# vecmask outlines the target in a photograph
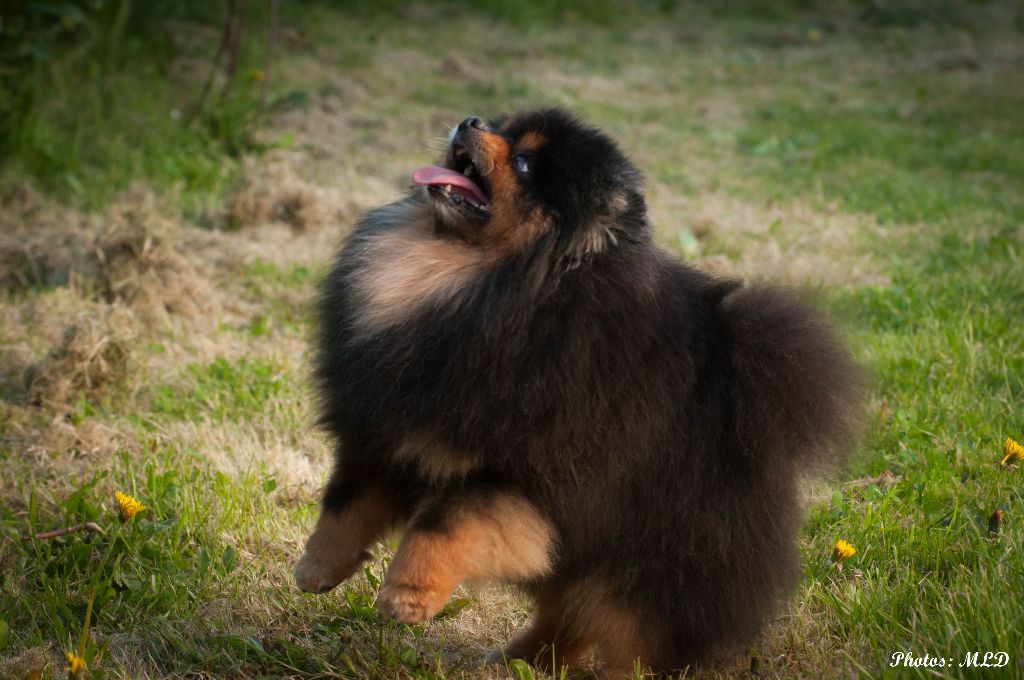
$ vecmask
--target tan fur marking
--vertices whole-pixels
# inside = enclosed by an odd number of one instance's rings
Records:
[[[399,322],[426,302],[451,297],[481,269],[484,263],[484,253],[468,244],[439,238],[417,225],[376,236],[359,256],[365,259],[366,266],[359,276],[358,287],[364,298],[363,312],[355,320],[362,330],[376,331]]]
[[[502,495],[489,500],[486,504],[465,508],[450,530],[441,532],[412,530],[403,537],[378,598],[378,608],[387,615],[405,624],[422,622],[439,612],[458,583],[466,581],[519,581],[546,574],[550,571],[554,530],[529,502],[519,497]]]
[[[625,212],[628,207],[628,198],[624,192],[616,192],[611,199],[610,204],[613,214],[619,214]]]
[[[628,207],[628,199],[624,193],[618,192],[613,195],[609,203],[610,213],[600,217],[579,234],[575,246],[576,255],[582,259],[605,251],[617,245],[618,241],[617,233],[620,218]]]
[[[482,244],[492,259],[500,259],[524,250],[541,235],[547,226],[543,214],[538,210],[527,213],[521,209],[520,186],[509,160],[510,150],[507,142],[500,134],[482,133],[478,136],[480,140],[480,151],[488,161],[477,165],[486,177],[491,187],[491,216],[484,230]]]
[[[547,140],[541,133],[534,131],[529,131],[522,136],[517,144],[517,148],[522,152],[534,152],[546,144]]]
[[[295,579],[302,590],[316,593],[325,592],[350,577],[368,556],[367,549],[370,545],[395,527],[399,519],[393,506],[385,495],[376,490],[370,490],[355,499],[340,513],[321,511],[314,531],[308,540],[304,553],[295,567]]]
[[[478,466],[479,462],[475,456],[456,451],[444,446],[434,438],[424,433],[417,433],[406,438],[395,453],[396,460],[415,465],[425,478],[433,482],[442,482],[455,478],[463,478]]]
[[[592,225],[578,237],[577,254],[582,257],[598,254],[617,244],[618,240],[614,230],[614,222],[601,220]]]
[[[496,207],[492,204],[492,215],[487,227],[485,246],[493,257],[502,258],[524,251],[542,235],[547,228],[547,222],[539,209],[525,215],[520,212],[517,205],[500,205]]]
[[[561,667],[573,667],[595,646],[596,640],[583,634],[565,621],[565,593],[560,592],[537,598],[534,619],[528,627],[515,636],[504,650],[498,650],[489,655],[489,660],[493,662],[516,658],[522,659],[545,671],[557,675]]]
[[[487,160],[486,164],[478,163],[479,171],[487,176],[488,181],[491,185],[492,193],[504,196],[509,196],[519,192],[513,169],[509,163],[509,157],[510,151],[508,143],[502,135],[483,131],[476,136],[480,149]]]
[[[505,658],[522,658],[547,671],[556,672],[563,666],[572,666],[596,646],[606,668],[605,676],[630,678],[637,660],[646,668],[657,661],[653,656],[658,648],[658,632],[645,625],[637,615],[619,603],[614,595],[615,586],[604,579],[591,577],[564,589],[542,594],[537,598],[535,619],[528,628],[513,639],[504,652]],[[494,653],[490,658],[497,661],[503,655]]]
[[[565,617],[572,621],[578,637],[596,641],[600,658],[606,674],[611,677],[631,677],[638,659],[642,667],[648,667],[653,661],[652,654],[657,648],[657,632],[649,626],[645,628],[636,613],[621,605],[614,596],[614,585],[597,578],[584,581],[575,588],[566,610]]]

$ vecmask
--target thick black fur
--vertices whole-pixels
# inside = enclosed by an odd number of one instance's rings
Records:
[[[543,209],[548,227],[534,244],[488,267],[452,296],[420,306],[396,324],[368,333],[353,321],[364,311],[351,283],[367,262],[367,244],[405,219],[429,211],[427,191],[416,189],[398,204],[370,213],[355,227],[325,283],[319,309],[317,371],[323,403],[323,422],[338,441],[338,469],[324,497],[325,509],[339,509],[362,483],[385,480],[407,512],[423,507],[417,521],[443,528],[451,499],[510,489],[530,499],[558,531],[554,575],[524,586],[537,593],[566,588],[596,575],[658,635],[656,665],[677,669],[725,646],[751,641],[793,585],[800,569],[795,540],[801,516],[797,478],[840,460],[850,448],[859,409],[858,370],[824,318],[785,292],[716,279],[657,250],[647,223],[639,173],[608,138],[561,111],[543,111],[491,122],[511,140],[528,130],[541,130],[548,142],[531,160],[531,177],[521,178],[523,204]],[[478,452],[480,465],[466,476],[432,483],[392,456],[403,436],[425,431],[452,450]],[[603,234],[600,248],[583,246]],[[453,238],[439,225],[437,238]]]

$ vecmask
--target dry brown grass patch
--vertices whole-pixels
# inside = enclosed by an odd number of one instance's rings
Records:
[[[252,422],[228,423],[194,422],[189,420],[172,422],[161,426],[159,433],[161,438],[182,448],[193,448],[218,469],[228,474],[236,475],[265,466],[265,471],[276,479],[283,492],[294,493],[307,500],[315,498],[330,469],[331,451],[326,439],[310,426],[292,431]]]
[[[208,274],[194,264],[196,258],[190,257],[192,231],[167,217],[169,210],[160,204],[150,191],[134,190],[123,196],[112,205],[93,243],[92,252],[102,293],[109,302],[123,301],[152,319],[166,320],[167,315],[196,316],[211,309]]]
[[[26,401],[31,404],[62,407],[72,404],[82,393],[94,398],[118,399],[125,397],[123,393],[134,365],[133,350],[136,340],[135,320],[127,310],[114,306],[93,306],[80,312],[72,322],[65,327],[60,342],[49,355],[29,369]]]
[[[231,227],[242,228],[271,223],[284,223],[300,231],[343,223],[350,219],[355,210],[350,202],[337,191],[314,185],[300,178],[284,154],[258,165],[250,161],[247,170],[247,178],[229,199],[226,218]]]
[[[16,289],[39,286],[71,285],[85,297],[124,303],[139,311],[151,321],[166,321],[169,315],[195,316],[212,308],[206,272],[202,271],[203,259],[194,257],[192,251],[202,232],[184,227],[168,217],[173,211],[158,201],[151,191],[139,188],[127,192],[117,199],[103,216],[88,215],[43,199],[29,185],[22,185],[3,198],[0,225],[0,288]]]
[[[12,187],[0,199],[0,289],[16,290],[36,286],[66,285],[84,250],[80,245],[90,228],[90,220],[86,215],[58,205],[42,196],[31,184],[21,183]]]
[[[53,671],[60,672],[64,670],[63,657],[53,644],[30,648],[13,657],[0,660],[0,678],[30,678],[53,677],[49,672]]]
[[[689,229],[712,254],[699,258],[695,264],[719,275],[797,285],[822,284],[833,286],[887,285],[889,281],[878,263],[862,246],[866,238],[883,239],[886,233],[872,217],[842,212],[832,207],[816,208],[800,203],[753,202],[714,192],[705,192],[696,197],[682,196],[655,182],[649,196],[651,219],[667,243],[673,243],[677,229]]]

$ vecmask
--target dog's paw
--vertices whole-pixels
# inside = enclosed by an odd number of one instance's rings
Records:
[[[509,657],[504,647],[498,647],[489,651],[485,656],[483,662],[484,665],[495,665],[504,666],[515,657]]]
[[[311,593],[323,593],[330,590],[343,580],[337,577],[332,570],[322,563],[304,556],[297,564],[294,571],[295,580],[301,590]]]
[[[379,592],[376,605],[380,612],[400,623],[413,624],[424,623],[443,608],[449,594],[403,585],[391,585],[385,584]]]
[[[295,580],[300,589],[306,592],[318,594],[327,592],[354,574],[362,560],[361,557],[345,560],[343,565],[308,550],[298,562],[294,571]]]

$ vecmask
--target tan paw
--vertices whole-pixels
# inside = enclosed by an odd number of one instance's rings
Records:
[[[296,583],[303,591],[311,593],[324,593],[330,590],[354,574],[359,565],[363,560],[363,554],[356,558],[344,560],[340,563],[335,560],[325,559],[322,553],[307,551],[298,562],[294,572]]]
[[[449,594],[402,585],[391,585],[385,584],[379,592],[376,604],[378,610],[387,616],[401,623],[414,624],[425,622],[442,609]]]

